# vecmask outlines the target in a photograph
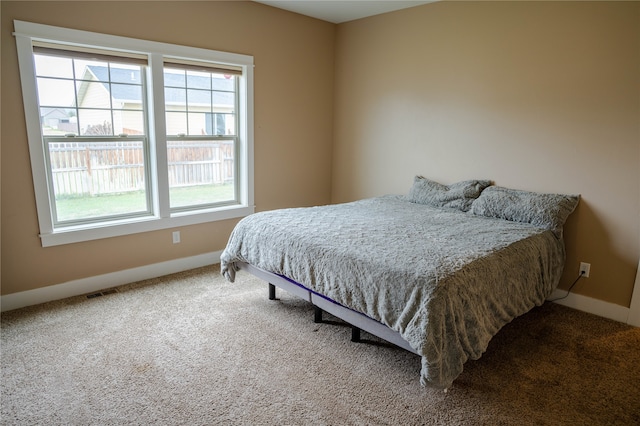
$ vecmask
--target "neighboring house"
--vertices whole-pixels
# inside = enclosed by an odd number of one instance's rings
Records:
[[[44,127],[58,130],[63,133],[70,132],[74,132],[76,128],[75,121],[76,123],[76,117],[70,117],[65,109],[59,108],[51,108],[43,107],[41,110],[41,121]]]

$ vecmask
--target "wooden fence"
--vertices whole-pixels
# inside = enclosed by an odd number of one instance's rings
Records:
[[[100,195],[143,190],[145,186],[144,157],[142,141],[114,141],[112,142],[58,142],[49,144],[49,152],[53,183],[56,196]],[[232,182],[234,177],[233,141],[172,141],[168,142],[168,163],[169,183],[171,187],[177,187],[210,184],[222,184]]]

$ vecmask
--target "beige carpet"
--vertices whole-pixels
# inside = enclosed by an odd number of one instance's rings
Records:
[[[121,287],[118,292],[94,298],[78,297],[1,314],[2,425],[112,425],[122,424],[151,425],[538,425],[640,425],[640,329],[548,303],[507,325],[494,339],[480,360],[467,362],[464,371],[447,394],[419,386],[420,358],[362,333],[366,343],[350,343],[350,329],[335,318],[326,324],[314,324],[311,305],[279,290],[278,301],[268,301],[266,284],[241,271],[235,284],[228,283],[219,276],[218,265]]]

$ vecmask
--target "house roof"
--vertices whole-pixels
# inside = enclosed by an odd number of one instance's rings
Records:
[[[164,72],[165,84],[165,104],[185,104],[187,93],[184,89],[188,85],[189,105],[212,105],[211,94],[213,89],[213,104],[234,105],[233,81],[228,79],[210,78],[201,75],[187,74],[185,83],[185,75],[169,72]],[[140,103],[142,94],[140,89],[141,79],[141,74],[139,70],[111,67],[111,94],[114,99],[121,102]],[[109,92],[109,71],[106,66],[88,65],[87,69],[103,86]]]
[[[41,117],[56,118],[68,118],[69,116],[65,109],[56,107],[42,107],[41,110]]]

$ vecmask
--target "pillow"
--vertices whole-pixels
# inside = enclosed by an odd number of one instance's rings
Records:
[[[457,209],[465,212],[469,210],[474,199],[476,199],[487,186],[491,185],[491,181],[487,180],[469,180],[460,182],[447,186],[420,176],[416,176],[407,198],[411,202],[428,205],[435,207],[445,207]]]
[[[545,194],[512,189],[496,186],[492,186],[483,191],[479,197],[472,202],[471,213],[478,215],[503,219],[511,221],[527,223],[553,231],[558,238],[562,238],[562,228],[567,218],[575,209],[579,201],[580,195]]]

